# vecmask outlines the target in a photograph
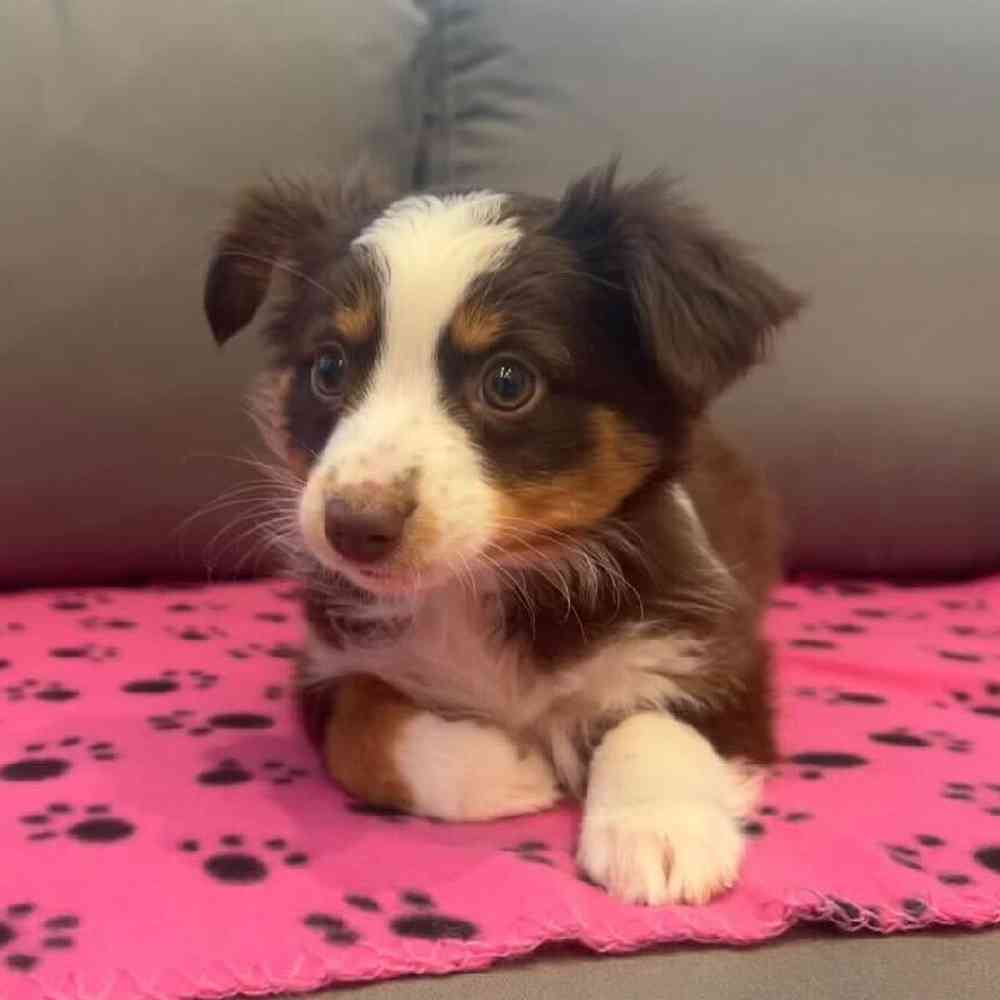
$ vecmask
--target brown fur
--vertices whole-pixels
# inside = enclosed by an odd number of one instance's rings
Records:
[[[498,312],[487,309],[475,301],[469,301],[459,307],[452,320],[449,332],[453,343],[461,350],[472,353],[485,352],[498,339],[506,328],[503,318]]]
[[[411,701],[380,680],[357,674],[338,681],[332,691],[332,709],[323,736],[323,757],[328,773],[349,794],[375,805],[404,810],[411,808],[412,802],[407,785],[398,773],[394,755],[402,727],[421,712]]]
[[[341,306],[334,311],[333,322],[337,331],[345,340],[356,344],[372,339],[377,335],[379,311],[377,300],[369,297],[371,293],[366,290],[362,295],[360,301],[350,306]]]
[[[656,440],[630,426],[616,411],[598,406],[588,414],[590,441],[579,463],[547,479],[520,481],[516,479],[504,479],[500,484],[503,496],[501,516],[511,526],[505,548],[511,550],[543,544],[564,532],[589,526],[613,513],[659,463],[659,449]]]

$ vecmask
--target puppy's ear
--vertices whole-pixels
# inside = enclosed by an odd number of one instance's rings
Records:
[[[324,226],[324,218],[317,196],[305,185],[273,182],[269,185],[248,190],[240,199],[228,226],[218,243],[206,276],[203,299],[204,309],[216,341],[221,345],[250,323],[265,297],[274,268],[294,268],[293,260],[297,246],[311,234],[321,232]]]
[[[308,274],[325,250],[335,252],[346,248],[353,234],[393,196],[388,181],[372,164],[364,163],[354,170],[340,183],[330,183],[318,188],[303,182],[277,181],[248,190],[240,199],[227,228],[219,240],[206,276],[203,298],[204,310],[216,341],[221,345],[249,324],[263,302],[275,270],[285,273],[292,281],[316,281]]]
[[[625,295],[623,321],[633,324],[642,349],[674,391],[694,410],[703,406],[763,357],[770,333],[798,312],[804,301],[751,260],[744,248],[713,227],[699,211],[678,197],[669,179],[658,173],[634,184],[616,184],[617,161],[571,185],[560,203],[554,233],[575,245],[587,267],[609,290],[608,295]]]

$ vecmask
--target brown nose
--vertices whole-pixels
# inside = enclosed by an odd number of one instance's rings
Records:
[[[341,498],[333,497],[327,501],[325,511],[325,533],[330,544],[334,550],[346,559],[356,563],[371,564],[385,559],[398,547],[406,522],[416,505],[398,506],[366,505],[361,508]]]

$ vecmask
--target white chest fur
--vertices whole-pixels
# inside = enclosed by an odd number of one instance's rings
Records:
[[[307,679],[319,681],[354,673],[377,675],[424,707],[443,715],[483,719],[544,747],[566,784],[578,787],[582,780],[580,754],[590,721],[643,708],[661,708],[687,698],[676,679],[700,668],[702,649],[696,641],[684,636],[643,636],[640,630],[625,631],[614,641],[594,646],[576,662],[553,671],[537,669],[523,646],[498,634],[496,601],[455,585],[431,593],[414,609],[411,624],[393,640],[335,649],[314,635],[310,639]]]

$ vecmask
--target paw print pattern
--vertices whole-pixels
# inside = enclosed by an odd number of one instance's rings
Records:
[[[15,902],[0,908],[0,956],[6,969],[13,973],[30,973],[38,966],[47,952],[68,950],[76,947],[76,933],[81,923],[80,917],[70,912],[57,912],[48,917],[40,913],[36,904],[31,902]]]
[[[831,688],[821,689],[806,686],[795,689],[795,694],[799,697],[810,699],[818,699],[829,705],[876,706],[884,705],[887,699],[883,696],[869,692],[849,690],[840,690]]]
[[[102,618],[95,616],[89,616],[80,620],[80,624],[84,629],[93,630],[124,631],[132,630],[137,627],[137,623],[129,619],[116,617],[108,618]]]
[[[979,806],[987,815],[1000,817],[1000,783],[981,783],[977,785],[969,782],[957,781],[947,781],[940,792],[943,798],[959,802],[964,802]]]
[[[310,771],[306,768],[273,759],[265,760],[256,773],[234,758],[228,757],[221,760],[214,766],[198,774],[196,779],[199,784],[210,786],[229,786],[247,783],[256,779],[263,779],[276,786],[290,785],[309,775]]]
[[[417,890],[409,890],[401,894],[400,901],[414,912],[405,913],[392,919],[389,925],[391,931],[399,937],[429,940],[443,940],[447,939],[468,941],[479,935],[478,927],[470,921],[439,912],[432,897],[425,892]]]
[[[192,736],[199,737],[206,736],[217,730],[253,730],[268,729],[274,726],[275,720],[272,716],[251,712],[226,712],[213,715],[199,721],[194,720],[192,710],[179,709],[168,713],[149,716],[147,720],[150,726],[158,732],[183,731]]]
[[[479,936],[479,929],[473,921],[440,912],[432,896],[423,890],[409,889],[400,893],[397,899],[403,910],[388,919],[388,930],[397,937],[430,941],[454,940],[469,941]],[[377,901],[365,896],[346,896],[345,903],[366,916],[349,921],[342,915],[328,912],[311,912],[302,919],[302,923],[327,943],[336,947],[349,947],[363,940],[364,935],[361,920],[381,920],[382,907]]]
[[[814,819],[812,813],[802,810],[783,811],[774,805],[763,805],[756,810],[758,818],[745,820],[742,825],[742,831],[747,838],[757,839],[763,836],[768,832],[769,826],[767,820],[778,821],[788,824],[797,825]]]
[[[273,855],[287,867],[296,868],[308,865],[309,857],[305,852],[290,850],[285,839],[278,837],[267,839],[258,853],[253,853],[245,848],[245,837],[239,833],[222,836],[218,843],[219,849],[204,859],[202,863],[203,872],[217,882],[229,885],[248,885],[264,881],[270,874],[269,860]],[[182,852],[195,855],[200,854],[202,848],[198,840],[183,840],[178,846]]]
[[[873,742],[886,746],[915,749],[924,749],[937,746],[951,753],[968,754],[975,748],[972,741],[944,730],[932,730],[925,732],[917,732],[906,726],[899,726],[891,729],[869,733],[868,738]]]
[[[911,871],[924,872],[932,871],[936,879],[943,885],[955,887],[972,885],[975,880],[964,872],[955,871],[949,868],[938,868],[939,860],[936,856],[941,849],[948,846],[947,842],[944,838],[932,833],[918,833],[913,838],[913,844],[884,844],[885,851],[891,861]]]
[[[56,660],[65,661],[84,660],[91,663],[103,663],[115,660],[120,656],[119,648],[112,646],[102,646],[93,642],[86,644],[57,646],[50,648],[48,652],[50,657]]]
[[[80,696],[80,691],[57,681],[41,684],[37,679],[29,677],[17,683],[5,686],[4,693],[7,701],[11,703],[21,702],[27,699],[53,703],[59,703],[75,699]]]
[[[25,755],[0,766],[0,781],[21,782],[43,781],[58,778],[70,771],[74,764],[68,755],[84,744],[80,736],[69,736],[64,738],[53,748],[43,742],[25,745]],[[117,751],[111,742],[102,740],[88,744],[84,750],[92,760],[99,762],[114,761],[118,759]]]
[[[227,638],[227,632],[216,626],[211,626],[207,628],[201,628],[189,625],[177,626],[171,626],[166,627],[167,633],[173,637],[186,642],[204,642],[213,639]]]
[[[88,805],[83,811],[83,818],[71,819],[76,809],[65,803],[52,803],[45,811],[23,815],[19,821],[27,831],[27,840],[31,842],[49,841],[64,836],[81,843],[92,844],[109,844],[129,838],[135,833],[136,827],[132,822],[112,814],[111,806],[103,804]],[[54,828],[66,823],[71,824],[60,829]]]
[[[799,777],[805,780],[813,781],[822,779],[827,772],[852,769],[869,765],[869,760],[859,755],[842,751],[813,751],[802,752],[795,754],[788,759],[790,763],[797,765],[802,769],[798,771]]]
[[[219,675],[198,669],[192,669],[183,674],[176,670],[165,670],[157,676],[133,679],[122,684],[121,689],[125,694],[148,695],[158,695],[171,693],[183,690],[195,690],[200,691],[209,690],[217,684]]]
[[[965,690],[956,690],[951,692],[951,696],[954,702],[977,715],[1000,719],[1000,682],[991,681],[983,684],[980,694],[974,696]]]
[[[550,847],[546,842],[538,840],[526,840],[504,850],[513,854],[521,860],[529,863],[553,867],[555,863],[550,856]]]
[[[360,934],[346,922],[343,918],[325,913],[316,912],[308,915],[303,919],[304,925],[320,934],[326,943],[338,946],[348,946],[356,944],[360,939]]]

